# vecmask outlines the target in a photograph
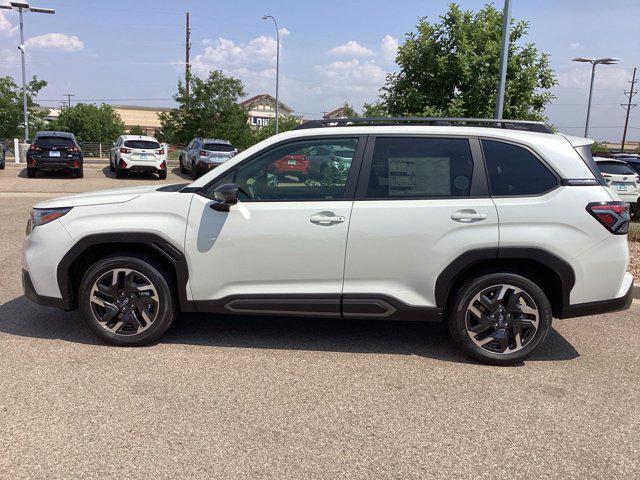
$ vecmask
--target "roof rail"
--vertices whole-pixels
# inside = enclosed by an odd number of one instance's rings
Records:
[[[351,126],[372,126],[376,125],[383,126],[408,124],[413,125],[452,126],[470,126],[498,128],[536,132],[543,133],[554,133],[553,128],[544,122],[519,120],[471,118],[403,117],[357,117],[353,118],[344,118],[311,120],[305,123],[298,125],[295,130],[315,128]]]

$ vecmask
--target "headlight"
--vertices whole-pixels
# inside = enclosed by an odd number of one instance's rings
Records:
[[[65,215],[70,211],[72,207],[68,207],[66,208],[40,209],[35,208],[31,210],[31,221],[33,228],[46,224],[61,217]]]

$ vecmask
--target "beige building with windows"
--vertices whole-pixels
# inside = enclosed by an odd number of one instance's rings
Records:
[[[241,105],[248,109],[248,123],[252,128],[257,129],[268,124],[275,119],[275,108],[276,102],[274,97],[269,94],[259,94],[239,103]],[[279,117],[288,117],[293,113],[293,109],[281,102],[279,102]]]

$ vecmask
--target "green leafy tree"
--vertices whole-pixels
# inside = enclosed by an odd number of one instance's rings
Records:
[[[363,117],[380,117],[389,116],[388,111],[385,104],[381,101],[377,101],[377,102],[369,104],[370,103],[364,103],[363,108]]]
[[[124,125],[118,113],[109,105],[104,103],[100,105],[78,103],[76,106],[64,108],[57,119],[51,122],[49,128],[56,130],[69,132],[73,133],[79,141],[102,142],[108,142],[113,141],[124,132]]]
[[[610,153],[607,147],[602,143],[598,142],[594,142],[591,146],[592,155],[593,154],[606,153]]]
[[[253,143],[257,143],[270,137],[275,135],[275,124],[273,121],[268,124],[255,131],[253,137]],[[284,116],[279,119],[279,133],[289,131],[301,124],[301,120],[297,117],[291,116]]]
[[[130,128],[129,133],[131,135],[146,135],[146,131],[142,129],[143,128],[139,125],[135,125]]]
[[[24,121],[22,88],[16,84],[11,76],[0,77],[0,138],[6,138],[19,137],[23,135],[23,125]],[[49,111],[45,109],[37,109],[38,105],[34,99],[40,91],[47,85],[46,81],[37,79],[35,75],[27,85],[27,105],[29,116],[29,130],[31,134],[42,128],[45,123],[45,117]]]
[[[253,143],[253,135],[247,121],[247,110],[238,104],[238,99],[245,94],[243,86],[240,80],[225,75],[220,71],[211,71],[205,80],[192,75],[190,85],[190,92],[188,97],[182,80],[178,82],[178,91],[174,98],[179,107],[167,112],[160,113],[161,127],[160,137],[165,141],[175,144],[186,144],[195,136],[218,138],[224,138],[228,140],[238,148],[245,148]]]
[[[420,19],[414,32],[409,33],[398,51],[396,62],[399,66],[399,71],[388,75],[380,97],[391,115],[454,116],[469,117],[493,117],[497,90],[502,21],[502,13],[492,5],[487,5],[478,12],[463,10],[456,4],[452,2],[447,13],[431,24],[425,17]],[[529,24],[525,21],[512,20],[511,28],[504,112],[504,118],[542,120],[544,107],[553,97],[549,90],[555,83],[554,74],[549,64],[549,56],[539,51],[533,43],[520,43],[528,32]]]

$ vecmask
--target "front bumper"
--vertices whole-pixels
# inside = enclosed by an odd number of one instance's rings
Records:
[[[625,293],[621,296],[611,299],[565,306],[562,311],[560,318],[570,318],[595,315],[625,310],[629,308],[633,300],[633,288],[634,290],[633,276],[628,272],[625,277],[624,288],[626,289]]]
[[[25,297],[34,302],[40,305],[68,310],[72,307],[68,306],[68,301],[62,298],[58,298],[39,295],[36,291],[29,274],[24,268],[22,271],[22,284]]]

